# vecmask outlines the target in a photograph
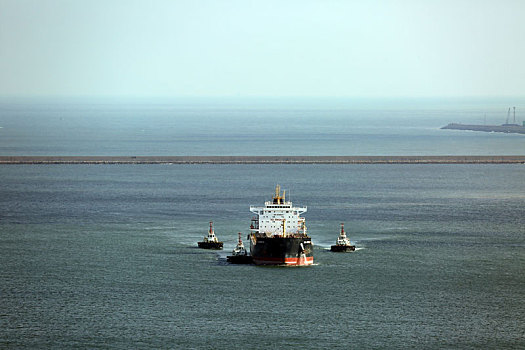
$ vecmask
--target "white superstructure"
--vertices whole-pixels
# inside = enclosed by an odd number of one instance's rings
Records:
[[[340,234],[337,239],[336,244],[337,245],[346,246],[350,246],[351,244],[349,239],[348,239],[344,230],[344,223],[341,223],[341,229]]]
[[[250,211],[258,216],[252,218],[252,222],[249,230],[253,233],[269,237],[274,236],[306,235],[305,219],[299,216],[307,211],[307,207],[293,207],[292,202],[285,200],[286,191],[281,195],[281,190],[278,184],[272,201],[266,201],[264,207],[250,206]]]
[[[206,236],[204,236],[204,238],[203,242],[208,243],[217,243],[219,242],[218,239],[215,234],[213,227],[213,222],[210,221],[209,224],[209,228],[208,235]]]
[[[246,256],[247,254],[247,253],[241,238],[241,234],[239,231],[238,236],[238,243],[234,249],[233,248],[232,255],[235,256]]]

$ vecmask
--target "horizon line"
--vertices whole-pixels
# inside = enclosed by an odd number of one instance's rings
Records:
[[[384,99],[388,100],[405,99],[487,99],[525,98],[525,95],[387,95],[379,96],[365,95],[361,96],[357,95],[263,95],[234,95],[230,94],[222,95],[165,95],[117,94],[113,95],[107,94],[23,94],[15,93],[13,94],[0,94],[0,98],[112,98],[123,99],[130,98],[153,99],[227,99],[312,99],[336,99],[359,100],[379,100]]]

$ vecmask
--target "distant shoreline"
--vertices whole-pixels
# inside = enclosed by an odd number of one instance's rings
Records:
[[[0,164],[510,164],[514,163],[525,164],[525,155],[521,156],[135,156],[18,156],[0,156]]]
[[[515,124],[493,125],[479,125],[465,124],[451,123],[441,128],[441,129],[462,130],[478,131],[487,132],[515,133],[520,134],[525,134],[525,126]]]

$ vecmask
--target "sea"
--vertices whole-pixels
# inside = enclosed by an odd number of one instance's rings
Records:
[[[5,349],[383,349],[524,349],[525,345],[525,164],[158,164],[116,165],[79,164],[75,165],[0,165],[0,348]],[[498,155],[524,155],[525,136],[439,129],[450,122],[479,123],[504,123],[510,105],[525,105],[524,100],[479,99],[459,100],[359,100],[327,99],[314,101],[297,99],[176,101],[156,100],[0,98],[0,155]],[[236,245],[238,231],[246,241],[251,216],[249,205],[261,205],[271,197],[279,183],[295,206],[307,206],[306,224],[314,245],[314,266],[305,267],[266,267],[227,264],[226,257]],[[196,243],[206,235],[209,221],[213,221],[217,236],[224,242],[224,251],[199,250]],[[331,253],[328,248],[335,242],[342,222],[357,251],[350,253]]]

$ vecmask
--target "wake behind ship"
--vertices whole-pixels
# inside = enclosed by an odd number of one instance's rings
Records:
[[[285,191],[281,194],[280,186],[277,184],[274,197],[272,201],[266,201],[264,207],[250,206],[250,211],[257,215],[252,220],[250,228],[250,250],[254,263],[258,265],[313,265],[313,247],[311,239],[306,232],[305,218],[299,216],[307,211],[307,207],[293,207],[292,202],[285,200]]]

